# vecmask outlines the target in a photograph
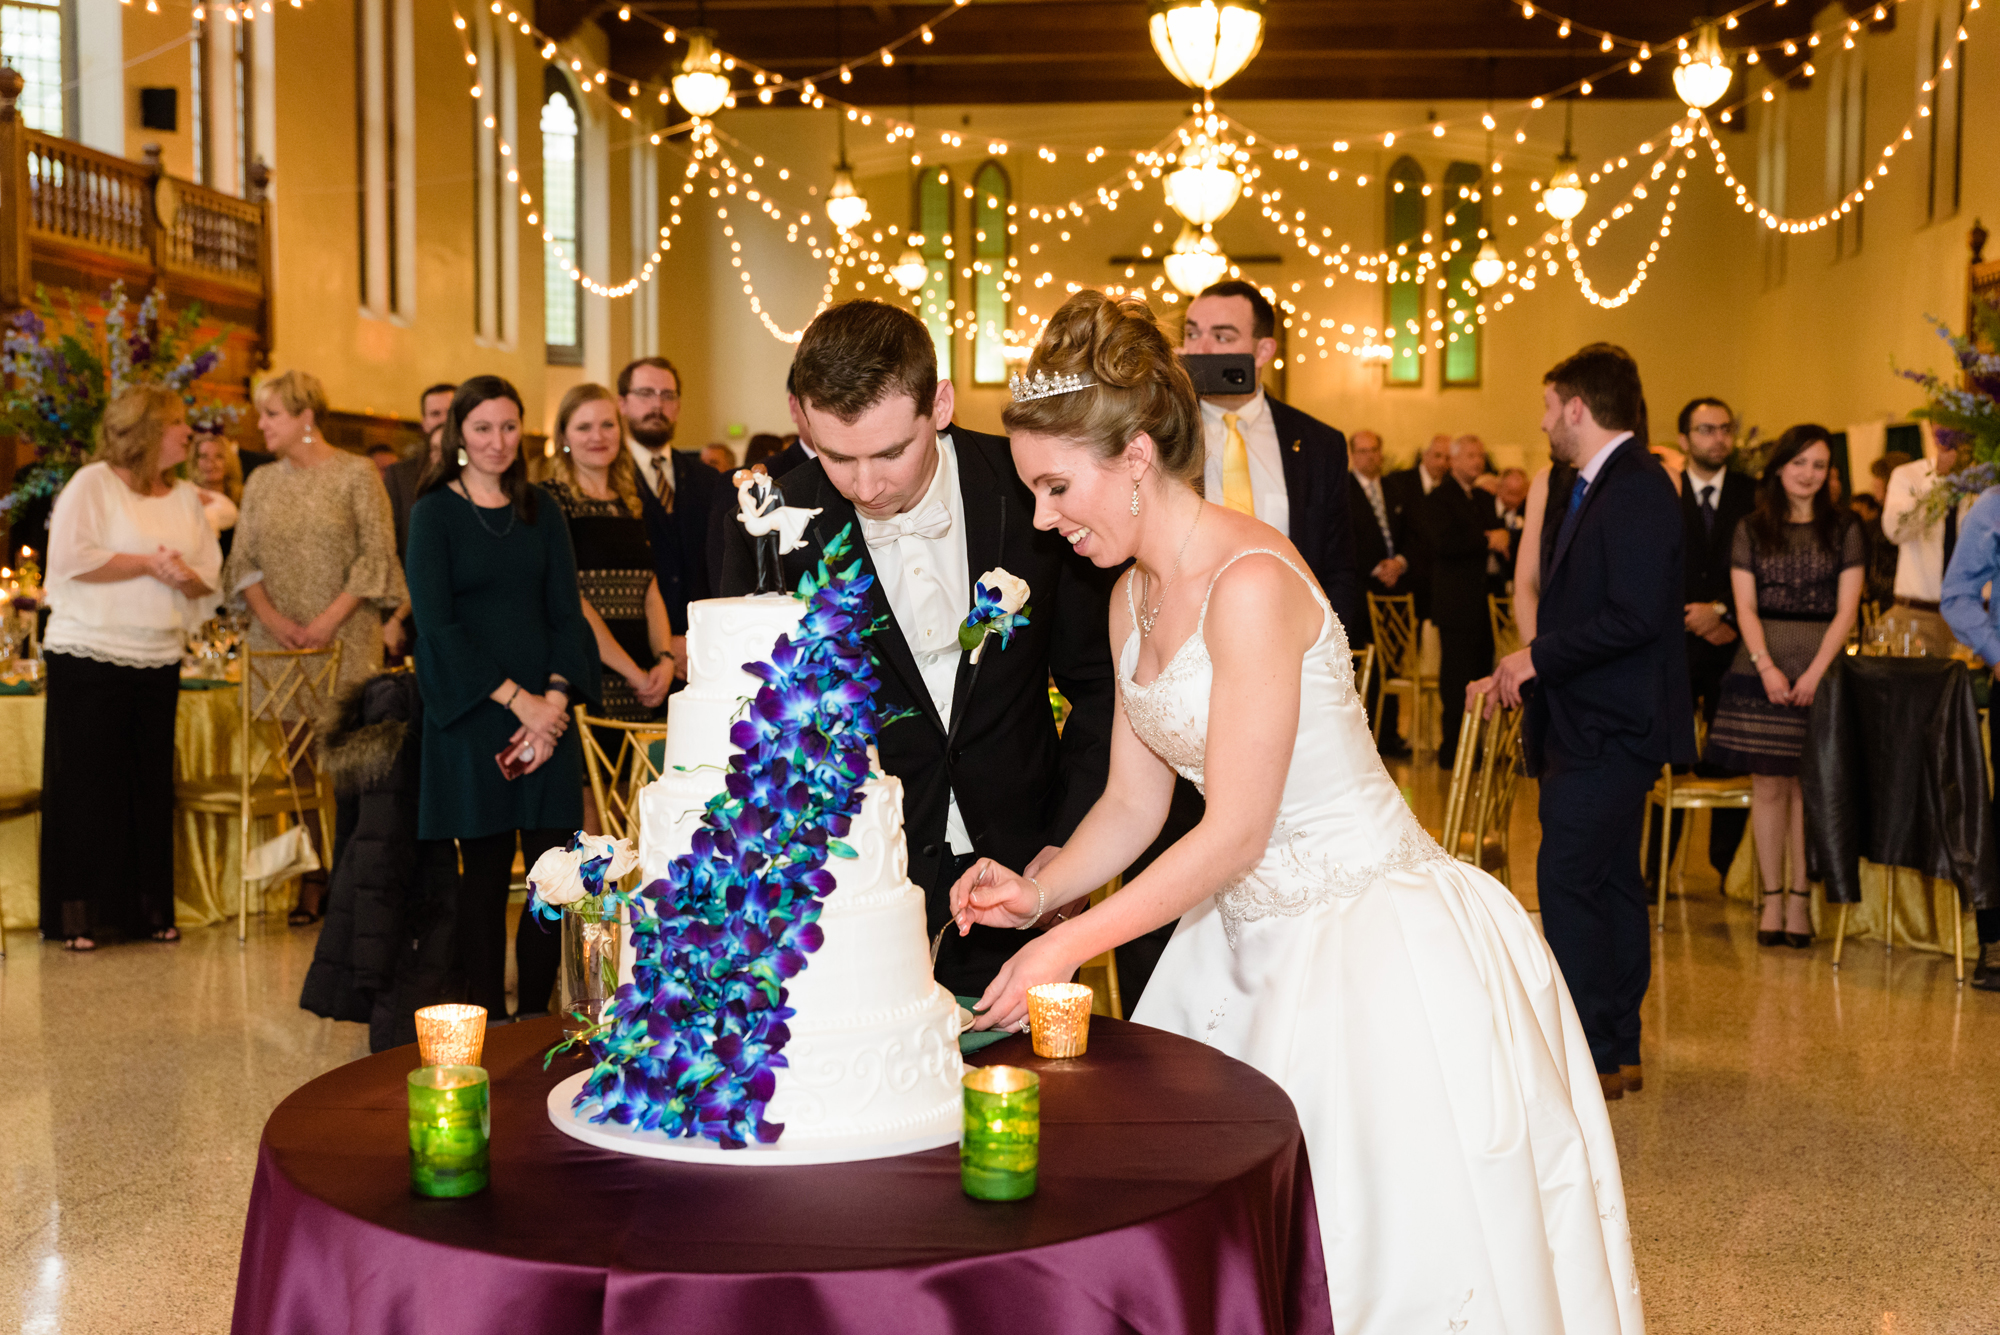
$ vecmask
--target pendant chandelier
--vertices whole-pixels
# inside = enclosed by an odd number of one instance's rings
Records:
[[[730,83],[714,44],[715,33],[705,27],[705,2],[698,10],[698,26],[686,31],[689,49],[671,81],[674,97],[689,115],[698,118],[709,118],[729,100]]]
[[[1165,201],[1188,223],[1198,227],[1208,227],[1228,213],[1242,193],[1242,178],[1231,164],[1231,146],[1201,135],[1179,157],[1180,167],[1163,179]]]
[[[1582,211],[1587,201],[1587,194],[1576,166],[1576,159],[1571,150],[1574,101],[1566,102],[1565,140],[1563,153],[1556,159],[1556,170],[1542,196],[1543,207],[1550,216],[1561,222],[1571,221]]]
[[[1150,0],[1148,25],[1152,46],[1169,73],[1184,84],[1210,92],[1242,70],[1259,51],[1264,33],[1264,0]]]
[[[1164,262],[1167,278],[1180,292],[1191,298],[1222,278],[1228,271],[1231,262],[1206,229],[1197,230],[1193,224],[1186,223]]]
[[[1494,287],[1504,278],[1505,265],[1491,237],[1484,241],[1476,258],[1469,269],[1474,282],[1483,289]]]
[[[824,211],[829,222],[842,232],[851,231],[869,218],[868,203],[855,186],[852,172],[845,154],[845,116],[836,116],[838,139],[838,161]],[[841,57],[841,5],[835,3],[836,57]]]
[[[1693,49],[1682,53],[1681,62],[1673,71],[1673,80],[1677,93],[1691,109],[1700,110],[1711,106],[1723,96],[1731,83],[1733,72],[1728,58],[1721,48],[1717,24],[1705,20],[1699,26]]]
[[[913,245],[905,248],[895,264],[889,271],[889,275],[906,295],[913,293],[922,288],[929,275],[929,267],[920,250]]]

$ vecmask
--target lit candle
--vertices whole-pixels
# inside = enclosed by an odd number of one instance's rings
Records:
[[[1073,983],[1050,983],[1031,986],[1026,993],[1033,1052],[1043,1058],[1069,1058],[1082,1056],[1086,1052],[1093,994],[1089,986]]]
[[[411,1190],[420,1196],[444,1198],[472,1196],[489,1184],[490,1085],[487,1071],[475,1065],[425,1067],[410,1073],[407,1084]]]
[[[425,1066],[477,1066],[481,1060],[487,1012],[483,1007],[467,1004],[441,1004],[418,1009],[414,1014],[421,1060]]]
[[[1036,1192],[1039,1142],[1039,1077],[1035,1072],[1007,1065],[971,1069],[963,1078],[963,1135],[961,1145],[961,1182],[964,1193],[976,1199],[995,1201],[1019,1200]]]

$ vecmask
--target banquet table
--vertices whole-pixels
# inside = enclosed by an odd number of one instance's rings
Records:
[[[1034,1058],[1024,1035],[989,1046],[966,1061],[1029,1066],[1043,1079],[1039,1193],[1020,1202],[976,1202],[961,1193],[957,1147],[862,1163],[788,1168],[671,1163],[595,1149],[556,1130],[544,1108],[548,1090],[583,1064],[561,1056],[545,1072],[542,1055],[560,1036],[552,1018],[489,1029],[483,1061],[492,1078],[492,1186],[460,1200],[422,1200],[409,1191],[405,1079],[418,1062],[414,1047],[394,1049],[339,1068],[298,1089],[272,1113],[260,1147],[239,1272],[233,1335],[368,1331],[375,1335],[491,1335],[553,1332],[865,1335],[1114,1335],[1332,1331],[1329,1301],[1305,1143],[1289,1097],[1253,1068],[1178,1035],[1097,1017],[1086,1057],[1060,1062]]]
[[[175,875],[176,923],[184,929],[233,918],[237,908],[239,848],[233,820],[180,811],[175,818]],[[212,689],[185,681],[177,705],[175,743],[175,779],[192,780],[235,771],[242,716],[240,692],[234,685]],[[0,914],[9,932],[26,932],[39,924],[39,823],[31,818],[0,822]],[[0,786],[41,787],[46,698],[38,694],[0,694]],[[253,823],[252,842],[275,833],[275,822],[263,817]],[[266,896],[273,907],[289,907],[282,891],[274,887]]]

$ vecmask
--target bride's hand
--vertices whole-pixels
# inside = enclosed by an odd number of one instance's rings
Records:
[[[1035,936],[1002,967],[975,1007],[974,1030],[999,1029],[1023,1031],[1027,1029],[1026,993],[1029,987],[1043,983],[1070,981],[1079,964],[1069,957],[1057,935]]]
[[[953,885],[950,902],[952,915],[963,936],[974,923],[1005,928],[1022,928],[1034,920],[1043,897],[1027,880],[988,858],[981,858]]]

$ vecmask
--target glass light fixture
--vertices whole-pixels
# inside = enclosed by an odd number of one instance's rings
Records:
[[[1229,260],[1206,229],[1198,230],[1189,222],[1184,227],[1164,262],[1167,278],[1184,296],[1193,297],[1223,277],[1229,269]]]
[[[1563,153],[1556,159],[1556,169],[1543,193],[1542,200],[1546,212],[1558,221],[1567,222],[1575,218],[1587,203],[1587,193],[1576,167],[1576,159],[1572,152],[1573,100],[1566,103],[1565,140]]]
[[[1476,258],[1470,267],[1471,276],[1476,284],[1482,288],[1491,288],[1501,281],[1505,273],[1505,265],[1491,237],[1484,241]]]
[[[700,118],[710,117],[723,106],[729,95],[730,83],[722,68],[719,56],[714,46],[714,33],[704,29],[691,29],[686,32],[689,49],[672,81],[674,97],[689,115]]]
[[[1189,223],[1197,227],[1209,226],[1228,213],[1242,193],[1242,178],[1231,164],[1227,145],[1201,136],[1180,155],[1181,166],[1163,179],[1165,201]]]
[[[896,263],[889,271],[889,275],[906,295],[919,290],[929,278],[929,267],[922,254],[914,245],[905,248]]]
[[[1683,53],[1683,62],[1673,70],[1673,80],[1677,93],[1691,109],[1705,109],[1720,99],[1727,90],[1733,77],[1731,63],[1721,48],[1717,24],[1703,21],[1698,27],[1697,36],[1691,51]]]
[[[829,222],[843,232],[850,231],[869,218],[868,203],[855,186],[851,170],[843,158],[835,172],[824,211]]]
[[[1149,33],[1154,50],[1170,74],[1188,86],[1211,92],[1239,72],[1259,52],[1264,33],[1264,0],[1150,0],[1148,21]]]

